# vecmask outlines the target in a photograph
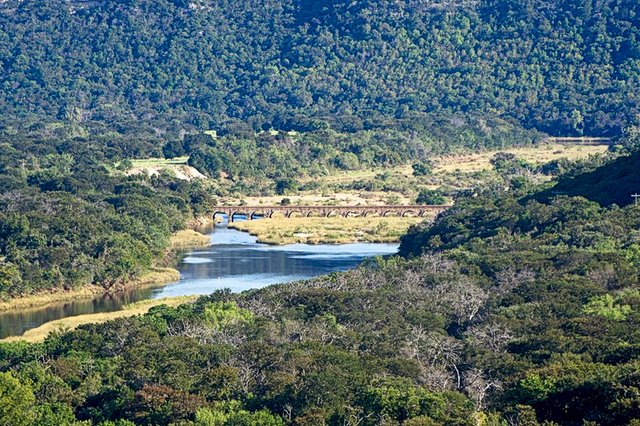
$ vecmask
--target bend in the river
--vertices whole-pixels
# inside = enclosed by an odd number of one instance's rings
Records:
[[[120,310],[124,305],[147,299],[155,299],[178,296],[209,294],[218,289],[228,288],[235,292],[264,287],[273,284],[305,279],[332,272],[351,269],[368,257],[391,254],[397,251],[397,244],[382,244],[360,243],[337,245],[314,245],[298,244],[282,246],[272,246],[256,243],[256,238],[245,233],[223,227],[216,227],[211,232],[212,246],[184,252],[179,267],[182,276],[178,282],[154,288],[141,288],[119,293],[105,295],[92,299],[53,304],[43,308],[16,311],[0,314],[0,338],[21,334],[27,330],[57,319],[80,315]]]

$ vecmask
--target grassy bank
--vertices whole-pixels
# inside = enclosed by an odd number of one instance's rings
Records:
[[[277,245],[297,243],[318,244],[337,244],[357,242],[398,242],[401,236],[406,232],[410,225],[418,223],[425,220],[425,218],[408,217],[378,217],[356,218],[329,217],[331,218],[278,218],[241,222],[235,222],[228,225],[231,228],[247,232],[257,237],[259,242]]]
[[[0,303],[0,311],[41,307],[52,303],[83,299],[90,299],[105,293],[105,288],[98,285],[89,285],[73,289],[59,289],[11,299]],[[180,280],[180,273],[175,268],[155,267],[140,276],[125,283],[116,290],[146,286],[164,284]],[[210,237],[199,233],[193,230],[182,230],[172,234],[169,250],[179,250],[192,247],[204,247],[211,243]]]
[[[28,330],[21,336],[13,336],[0,340],[4,342],[9,342],[23,340],[33,343],[43,341],[52,331],[67,330],[72,330],[83,324],[92,323],[100,323],[105,322],[119,318],[145,314],[152,307],[165,304],[171,306],[175,306],[195,300],[198,296],[184,296],[157,300],[146,300],[125,306],[122,310],[111,312],[82,315],[64,318],[46,323],[36,328]]]
[[[23,309],[45,306],[52,303],[61,302],[72,300],[90,299],[105,293],[105,288],[97,285],[88,285],[79,288],[66,290],[62,289],[11,299],[0,303],[0,311]],[[179,280],[181,274],[176,269],[170,268],[154,268],[139,277],[126,283],[122,288],[131,288],[152,285],[169,283]]]
[[[207,246],[211,244],[211,238],[194,230],[188,229],[179,231],[173,234],[170,240],[170,244],[172,249],[176,250],[188,248],[199,247],[203,247]]]

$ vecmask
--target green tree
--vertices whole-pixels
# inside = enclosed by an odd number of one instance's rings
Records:
[[[291,191],[295,190],[297,187],[297,182],[293,179],[281,179],[276,182],[275,189],[276,194],[280,195],[284,195]]]
[[[422,189],[419,193],[416,199],[416,204],[429,205],[442,205],[446,203],[446,199],[436,190],[426,189]]]
[[[23,384],[9,372],[0,372],[0,425],[5,426],[31,426],[36,418],[33,409],[35,398],[32,390],[27,384]]]
[[[428,160],[424,160],[424,161],[413,163],[412,167],[414,176],[428,176],[432,174],[433,168],[433,162]]]

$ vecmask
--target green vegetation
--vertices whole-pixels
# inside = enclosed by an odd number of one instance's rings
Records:
[[[46,413],[54,424],[88,421],[94,424],[191,425],[341,425],[345,424],[466,425],[505,425],[517,418],[518,425],[635,425],[640,419],[639,353],[640,341],[640,251],[636,234],[640,226],[640,209],[628,202],[620,206],[611,203],[616,193],[597,193],[598,203],[578,195],[556,194],[547,200],[545,193],[528,186],[509,192],[487,192],[461,202],[437,218],[434,224],[414,226],[401,242],[402,257],[378,258],[352,271],[238,294],[221,291],[181,306],[154,306],[143,316],[122,318],[102,324],[83,324],[74,331],[50,334],[42,344],[0,343],[0,385],[21,397],[2,414],[4,424],[22,418],[27,425]],[[604,164],[614,177],[629,162],[640,165],[640,153]],[[577,188],[593,189],[585,185],[599,169],[571,174]],[[628,179],[640,184],[639,167],[635,167]],[[616,184],[614,180],[603,181],[603,188]]]
[[[111,290],[120,288],[161,264],[173,233],[185,227],[186,222],[210,207],[214,201],[204,181],[179,181],[164,174],[153,177],[136,176],[128,177],[107,169],[104,164],[112,164],[96,146],[77,141],[71,144],[66,141],[56,145],[45,142],[17,144],[0,144],[0,221],[0,298],[4,299],[46,292],[78,289],[89,284]]]
[[[640,210],[629,195],[640,190],[640,4],[635,0],[321,1],[299,0],[120,0],[116,1],[4,0],[0,8],[0,299],[77,291],[118,289],[150,272],[164,275],[172,236],[222,198],[273,197],[273,204],[305,202],[312,194],[330,194],[331,202],[457,202],[433,223],[415,224],[401,240],[401,257],[378,258],[354,270],[238,294],[221,291],[186,304],[139,305],[117,314],[63,321],[71,330],[40,329],[32,341],[0,342],[0,425],[226,425],[408,425],[567,425],[640,425]],[[611,137],[622,144],[595,158],[564,160],[552,152],[528,156],[512,148],[535,146],[546,135]],[[207,243],[200,235],[182,232],[172,242]],[[382,219],[368,234],[401,233]],[[276,238],[303,238],[308,232],[301,226]]]
[[[70,331],[83,324],[108,322],[118,318],[130,317],[143,314],[153,307],[161,305],[171,306],[175,306],[195,300],[196,296],[181,296],[169,298],[145,300],[124,306],[121,310],[99,313],[72,316],[48,322],[40,326],[27,330],[22,336],[12,336],[1,340],[4,342],[16,342],[20,341],[37,342],[41,342],[52,333]]]
[[[638,157],[634,156],[623,157],[612,163],[606,164],[606,157],[599,158],[595,161],[580,162],[576,165],[567,167],[558,184],[553,188],[538,195],[537,199],[548,199],[554,192],[571,196],[581,196],[604,205],[627,205],[633,201],[630,195],[638,192],[638,186],[640,171],[638,167]]]
[[[416,199],[416,204],[429,205],[443,205],[447,203],[447,200],[436,190],[422,189],[418,195]]]
[[[85,139],[0,143],[0,278],[0,298],[9,299],[47,292],[57,294],[91,285],[116,290],[157,265],[163,266],[164,254],[170,243],[170,236],[198,216],[209,212],[219,197],[244,194],[265,195],[280,193],[290,199],[296,194],[343,191],[361,196],[352,203],[357,204],[373,196],[393,203],[414,201],[418,191],[429,191],[434,184],[443,187],[439,194],[454,199],[479,186],[503,185],[511,180],[510,174],[483,171],[460,175],[448,172],[407,178],[404,172],[396,175],[393,171],[420,157],[425,165],[429,163],[426,152],[443,152],[434,141],[426,139],[412,142],[400,131],[362,132],[350,136],[326,130],[306,134],[273,132],[240,138],[233,136],[214,137],[209,134],[190,134],[179,144],[191,157],[122,161],[129,151],[146,150],[139,140],[105,149],[97,142],[90,142]],[[401,231],[395,228],[366,234],[367,241],[383,234],[382,240],[397,239]],[[186,167],[187,160],[215,179],[199,179],[196,171],[184,170],[181,176],[177,167]],[[336,172],[353,173],[352,180],[334,183],[328,175]],[[507,135],[495,131],[487,146],[507,144]],[[353,154],[350,161],[359,170],[340,170],[344,163],[337,160],[347,153]],[[372,167],[379,171],[364,179],[357,177]],[[539,165],[532,165],[527,170],[531,173],[542,173]],[[215,164],[215,176],[206,164]],[[200,165],[197,153],[207,161]],[[344,241],[343,237],[336,236],[333,241]],[[274,204],[282,202],[281,195]]]
[[[70,300],[77,300],[81,299],[90,300],[105,294],[106,290],[104,286],[93,284],[86,284],[71,288],[65,287],[49,288],[32,293],[24,293],[17,295],[12,295],[0,303],[0,311],[7,311],[46,306],[60,302],[67,302]],[[157,286],[178,281],[180,278],[180,272],[174,268],[166,267],[153,267],[146,271],[141,273],[133,279],[129,280],[114,290],[132,289],[136,287]]]
[[[224,198],[247,196],[266,197],[274,194],[290,198],[295,195],[348,193],[353,195],[368,194],[380,201],[392,195],[400,196],[408,203],[414,203],[420,191],[440,187],[442,195],[452,198],[475,187],[502,182],[505,175],[518,175],[522,178],[537,180],[566,171],[572,161],[607,152],[607,146],[581,146],[535,143],[532,135],[525,139],[496,130],[489,137],[476,139],[471,133],[463,142],[453,142],[444,146],[426,134],[418,135],[395,130],[365,131],[349,134],[326,130],[307,133],[266,132],[244,137],[228,136],[213,138],[205,134],[189,134],[183,139],[184,152],[190,153],[188,164],[215,181],[217,194]],[[491,156],[512,158],[513,164],[507,168],[507,159],[500,161]],[[350,158],[348,168],[342,158],[346,156]],[[366,202],[365,196],[353,204]],[[148,167],[156,171],[158,165]],[[275,204],[283,199],[269,201]],[[474,148],[482,152],[471,153]]]
[[[637,122],[638,62],[640,54],[637,1],[492,0],[445,2],[418,2],[274,0],[266,4],[254,1],[142,0],[113,1],[9,0],[0,3],[0,103],[6,138],[19,134],[80,137],[99,136],[105,142],[139,140],[158,140],[165,131],[177,136],[183,128],[216,129],[218,134],[274,129],[310,131],[331,127],[346,132],[389,126],[423,126],[443,129],[455,127],[469,116],[481,128],[496,116],[557,135],[621,135],[624,127]],[[179,149],[166,152],[181,156]],[[349,167],[349,155],[342,164]]]
[[[425,165],[434,156],[455,152],[468,152],[473,149],[498,149],[518,144],[529,146],[539,138],[535,133],[517,132],[511,127],[504,128],[498,123],[486,123],[494,126],[490,133],[484,134],[479,130],[460,123],[463,130],[454,128],[448,131],[448,138],[455,142],[445,143],[427,131],[422,133],[410,132],[399,129],[368,130],[351,133],[341,133],[330,129],[304,133],[268,132],[238,136],[229,135],[215,138],[205,134],[189,134],[183,139],[181,151],[189,155],[188,164],[211,178],[229,183],[226,189],[232,194],[245,193],[261,194],[274,193],[281,195],[294,193],[302,189],[298,181],[303,177],[323,177],[338,172],[356,171],[374,168],[387,168],[407,164],[420,159]],[[457,138],[459,132],[465,132],[464,137]]]

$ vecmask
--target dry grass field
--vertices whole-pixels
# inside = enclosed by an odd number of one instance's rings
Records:
[[[297,243],[318,244],[339,244],[357,242],[397,242],[412,224],[423,222],[427,218],[409,217],[356,217],[350,218],[336,217],[322,218],[313,217],[309,218],[276,218],[232,223],[228,226],[257,236],[259,242],[277,245]]]
[[[501,151],[515,154],[518,157],[528,162],[535,164],[542,164],[563,158],[574,160],[585,158],[591,155],[600,154],[607,151],[608,146],[604,145],[589,146],[557,144],[543,144],[531,147],[506,149]],[[489,151],[480,153],[441,157],[436,159],[436,167],[435,172],[452,172],[458,170],[466,172],[473,172],[477,171],[488,170],[492,168],[490,161],[497,151]]]
[[[158,175],[161,171],[166,171],[172,174],[177,178],[182,180],[207,179],[204,175],[194,168],[187,165],[188,157],[178,157],[173,159],[164,159],[156,158],[133,160],[131,161],[132,165],[126,172],[127,175],[146,174],[150,176]]]
[[[589,146],[558,144],[540,144],[535,146],[477,153],[435,157],[433,175],[425,177],[415,177],[410,164],[389,168],[382,168],[336,172],[328,176],[301,177],[299,181],[301,185],[315,184],[319,189],[301,191],[297,193],[283,196],[221,197],[220,202],[227,205],[237,205],[243,203],[250,205],[277,205],[284,198],[289,198],[293,205],[363,205],[414,204],[418,186],[434,189],[442,187],[462,188],[471,186],[490,177],[494,172],[490,161],[497,152],[509,152],[530,163],[538,165],[563,158],[576,160],[603,153],[608,149],[607,145]],[[367,182],[384,182],[388,184],[386,190],[357,190],[348,188]]]

